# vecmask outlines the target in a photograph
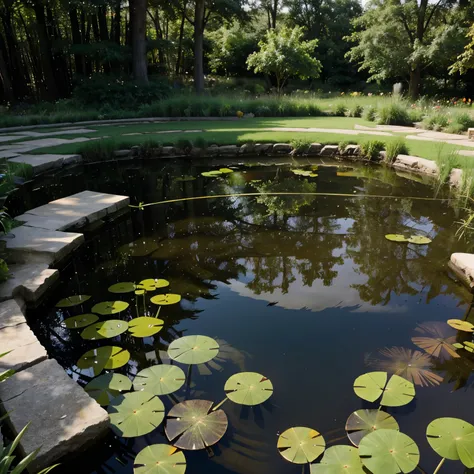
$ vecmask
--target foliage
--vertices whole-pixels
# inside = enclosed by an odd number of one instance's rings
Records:
[[[375,108],[373,106],[369,106],[364,108],[362,116],[365,120],[373,122],[376,120],[376,116],[377,112]]]
[[[347,108],[346,107],[344,103],[337,103],[334,108],[333,114],[336,116],[343,117],[345,116]]]
[[[249,69],[253,68],[254,72],[268,74],[275,76],[277,90],[280,92],[290,77],[296,76],[302,79],[319,77],[321,68],[321,64],[313,55],[314,50],[318,44],[318,40],[307,41],[303,40],[304,32],[301,27],[297,26],[291,29],[287,27],[283,27],[278,30],[269,30],[266,34],[265,39],[259,42],[260,51],[252,53],[248,58],[247,62]]]
[[[388,163],[392,163],[396,158],[400,154],[405,154],[405,155],[409,154],[409,150],[406,142],[403,138],[399,138],[395,141],[389,141],[385,146],[385,158]]]
[[[372,161],[379,160],[380,152],[384,150],[385,146],[385,143],[379,140],[368,140],[360,145],[361,149],[361,154],[366,158]]]
[[[357,104],[352,107],[348,109],[348,116],[351,117],[362,117],[363,112],[364,110],[362,106],[363,105]]]
[[[382,107],[378,110],[378,123],[386,125],[412,125],[407,109],[405,105],[401,103],[394,102],[389,105]]]
[[[296,138],[292,140],[291,139],[290,143],[293,148],[293,150],[292,154],[295,155],[302,155],[306,154],[312,142],[310,140],[303,138]]]

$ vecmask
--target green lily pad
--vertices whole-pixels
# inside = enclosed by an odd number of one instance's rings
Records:
[[[184,364],[194,365],[208,362],[218,355],[219,349],[219,344],[213,339],[209,337],[200,335],[194,335],[192,336],[185,336],[175,340],[168,346],[168,354],[170,358]]]
[[[66,308],[75,306],[83,303],[87,301],[92,297],[88,295],[75,295],[60,300],[56,305],[56,307],[61,308]]]
[[[141,337],[139,338],[149,337],[156,334],[161,331],[163,327],[164,321],[160,319],[152,317],[143,316],[143,317],[134,318],[129,322],[128,327],[129,332],[135,337]]]
[[[174,178],[174,181],[179,182],[187,182],[196,180],[196,177],[188,175],[184,175],[179,177]]]
[[[228,426],[228,422],[227,417],[223,410],[219,409],[215,411],[210,411],[214,402],[205,400],[190,400],[175,405],[168,413],[166,422],[165,431],[168,440],[181,449],[192,450],[199,450],[213,445],[219,441],[224,435]]]
[[[128,303],[121,301],[107,301],[96,304],[92,307],[92,312],[102,315],[110,315],[119,313],[125,310],[129,307]]]
[[[158,395],[166,395],[177,391],[183,386],[186,380],[186,377],[182,369],[174,365],[159,364],[142,370],[136,375],[133,383],[135,391],[139,391],[143,390]]]
[[[454,460],[460,460],[465,467],[470,468],[474,468],[474,425],[457,418],[438,418],[428,425],[426,434],[428,442],[434,451],[443,458]]]
[[[408,242],[408,239],[404,236],[400,234],[386,234],[385,237],[388,240],[394,242]]]
[[[385,372],[369,372],[358,377],[355,381],[353,387],[357,396],[367,401],[374,402],[381,397],[380,404],[383,406],[393,407],[406,405],[415,397],[415,389],[413,383],[397,375],[393,375],[388,381],[388,374]]]
[[[310,463],[323,453],[326,447],[326,443],[322,435],[317,431],[313,429],[305,427],[293,427],[288,429],[279,436],[277,443],[277,447],[281,455],[287,460],[296,464],[303,464]]]
[[[112,293],[127,293],[135,291],[136,286],[135,283],[131,282],[122,282],[113,285],[108,288],[108,291]]]
[[[365,474],[362,463],[360,459],[358,449],[351,446],[338,445],[330,447],[326,450],[320,463],[312,464],[310,466],[310,470],[311,474]]]
[[[164,444],[155,444],[146,447],[141,451],[137,455],[134,462],[134,474],[184,474],[186,470],[186,461],[183,451],[178,451],[176,447]]]
[[[474,332],[474,325],[467,321],[456,319],[451,319],[447,321],[447,324],[457,330],[458,330],[466,332]]]
[[[170,305],[178,303],[181,301],[181,295],[168,293],[170,294],[168,294],[156,295],[150,299],[151,303],[158,305]]]
[[[425,245],[430,243],[433,241],[429,238],[424,236],[417,235],[413,235],[408,238],[408,242],[413,244],[420,245]]]
[[[112,400],[108,406],[108,410],[112,430],[118,435],[127,438],[141,436],[149,433],[159,426],[163,421],[165,413],[165,409],[161,400],[155,395],[148,392],[132,392],[126,394],[120,395]]]
[[[206,177],[216,177],[222,175],[222,172],[218,171],[209,171],[207,172],[203,172],[202,171],[201,176]]]
[[[114,346],[105,346],[90,350],[83,354],[77,363],[78,368],[82,370],[87,369],[92,369],[95,376],[99,375],[104,369],[112,370],[123,366],[128,363],[131,354],[126,350],[120,347]]]
[[[420,457],[418,446],[410,437],[398,431],[393,430],[382,429],[373,432],[364,437],[361,442],[359,448],[359,452],[360,458],[365,467],[372,473],[395,474],[412,472],[417,467]]]
[[[86,327],[95,322],[100,318],[94,314],[82,314],[68,318],[63,321],[64,326],[69,329],[77,329]]]
[[[85,386],[84,390],[102,406],[107,406],[113,398],[117,397],[122,391],[127,391],[131,389],[132,383],[129,378],[120,374],[108,373],[100,376],[94,379]]]
[[[251,406],[261,404],[270,398],[273,392],[273,386],[270,380],[259,373],[249,372],[242,372],[231,376],[226,383],[224,389],[228,398],[235,403]]]
[[[454,343],[453,346],[454,347],[458,349],[463,349],[469,352],[474,353],[474,343],[473,343],[469,341],[465,341],[461,343]]]
[[[399,426],[396,420],[389,414],[381,410],[373,409],[361,409],[352,413],[347,419],[345,428],[347,432],[347,435],[352,444],[359,446],[360,442],[365,436],[374,431],[382,429],[386,429],[399,430]]]
[[[154,291],[160,288],[163,288],[169,286],[169,281],[168,281],[164,279],[146,279],[141,281],[137,287],[137,288],[142,289],[148,291]]]
[[[93,324],[82,331],[81,337],[86,340],[98,340],[116,337],[117,336],[127,331],[129,325],[126,321],[118,320],[108,320]]]
[[[219,171],[220,173],[225,174],[233,173],[234,171],[232,169],[228,168],[220,168]]]

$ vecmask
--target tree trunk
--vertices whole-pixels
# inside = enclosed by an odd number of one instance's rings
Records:
[[[119,45],[120,45],[121,32],[121,0],[116,0],[116,4],[114,14],[114,31],[114,42]]]
[[[2,82],[3,96],[4,101],[10,103],[14,102],[14,98],[15,99],[11,80],[10,75],[3,51],[5,50],[5,46],[4,39],[0,33],[0,81]]]
[[[100,37],[101,41],[108,41],[109,39],[108,29],[107,24],[106,15],[107,11],[107,7],[105,6],[101,6],[103,7],[98,7],[98,11],[97,14],[99,26]]]
[[[71,25],[72,39],[74,45],[79,45],[82,43],[78,17],[76,8],[71,8],[69,11],[69,16]],[[76,74],[80,75],[84,74],[83,65],[83,60],[81,54],[75,53],[74,56],[75,70]]]
[[[184,34],[184,28],[186,19],[185,14],[186,9],[187,5],[187,1],[185,1],[183,5],[183,9],[180,26],[178,45],[177,57],[175,71],[177,75],[179,75],[181,70],[182,56],[182,45]]]
[[[408,93],[410,98],[414,100],[418,99],[420,91],[421,77],[421,66],[417,65],[415,68],[411,70],[410,74],[409,89]]]
[[[272,10],[271,12],[272,28],[274,29],[276,28],[276,24],[278,8],[278,0],[273,0]]]
[[[139,82],[144,83],[148,83],[146,47],[146,22],[147,0],[130,0],[131,25],[132,33],[132,57],[133,77]]]
[[[205,10],[205,0],[196,0],[195,3],[194,32],[194,73],[195,91],[200,95],[204,90],[204,86],[203,47],[204,32]]]

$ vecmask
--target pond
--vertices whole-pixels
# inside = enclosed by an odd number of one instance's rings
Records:
[[[436,352],[438,338],[462,341],[471,336],[448,327],[446,320],[469,318],[471,295],[446,268],[452,251],[472,251],[472,244],[455,236],[460,211],[430,185],[407,178],[385,168],[325,162],[263,166],[256,160],[215,177],[200,174],[223,166],[183,161],[140,165],[127,162],[86,167],[79,173],[48,177],[36,188],[37,202],[86,189],[130,195],[132,204],[170,201],[137,209],[99,229],[89,229],[88,242],[62,271],[61,284],[39,308],[27,314],[34,330],[48,350],[83,387],[94,375],[76,364],[85,351],[112,344],[130,351],[130,361],[114,371],[132,379],[144,368],[168,362],[167,345],[183,335],[204,335],[216,339],[221,351],[209,363],[193,366],[190,379],[172,396],[161,397],[167,411],[183,399],[224,400],[224,386],[229,376],[243,371],[258,372],[271,380],[274,391],[269,401],[251,408],[227,401],[222,407],[228,418],[228,428],[223,438],[208,451],[185,451],[188,473],[211,474],[268,474],[301,473],[301,467],[283,460],[276,447],[278,435],[292,426],[309,426],[321,432],[328,445],[349,444],[345,430],[346,420],[354,410],[379,406],[359,399],[352,388],[355,378],[366,372],[380,370],[403,376],[415,384],[417,397],[405,406],[386,410],[395,417],[402,431],[414,439],[420,448],[422,470],[432,473],[440,458],[425,441],[426,425],[435,418],[447,416],[474,421],[471,411],[474,358],[451,350]],[[129,439],[111,435],[93,447],[93,451],[60,468],[57,472],[106,473],[132,473],[135,456],[147,445],[167,442],[162,425],[147,435]],[[127,321],[146,315],[163,320],[163,329],[153,336],[138,338],[126,332],[110,339],[83,340],[80,329],[65,329],[63,319],[88,312],[98,303],[116,300],[128,303],[122,312],[100,318]],[[167,279],[169,286],[142,294],[109,292],[109,286],[122,282],[139,282],[146,279]],[[427,235],[432,241],[428,246],[387,241],[385,234]],[[92,298],[75,307],[56,309],[56,301],[72,295],[87,295]],[[151,297],[165,293],[180,294],[182,301],[161,307],[151,303]],[[448,461],[441,472],[456,474],[465,472],[460,462]],[[186,374],[189,367],[175,362]]]

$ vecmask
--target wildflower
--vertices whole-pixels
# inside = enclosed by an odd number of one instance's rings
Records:
[[[342,91],[340,95],[342,96],[345,95],[344,91],[343,93]]]
[[[463,103],[466,103],[466,98],[465,97],[462,99]]]

